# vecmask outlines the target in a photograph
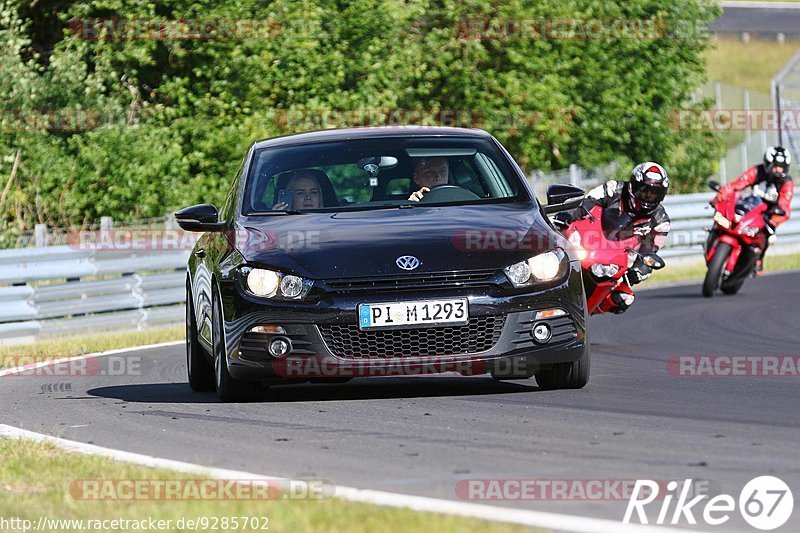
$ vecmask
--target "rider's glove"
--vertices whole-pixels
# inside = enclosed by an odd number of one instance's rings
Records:
[[[652,272],[642,272],[636,265],[628,271],[627,276],[628,281],[631,286],[640,283],[646,279],[649,278]]]
[[[765,227],[766,232],[770,235],[774,235],[776,226],[772,223],[770,215],[766,215],[764,218],[766,224]]]
[[[567,211],[563,211],[555,214],[552,218],[553,223],[557,228],[562,230],[567,228],[574,220],[572,216]]]

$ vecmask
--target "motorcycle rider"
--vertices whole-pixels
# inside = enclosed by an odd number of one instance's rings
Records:
[[[639,252],[643,254],[655,253],[665,244],[667,235],[670,230],[670,220],[662,203],[668,191],[669,179],[666,171],[660,164],[653,162],[643,162],[634,167],[628,182],[612,180],[589,191],[581,206],[576,211],[559,213],[554,216],[554,224],[565,229],[576,219],[588,217],[593,207],[600,206],[604,209],[615,208],[630,216],[633,221],[633,233],[639,237],[640,246]],[[647,279],[652,273],[652,269],[646,265],[641,257],[638,256],[625,276],[629,287]],[[625,291],[615,291],[610,294],[613,313],[623,313],[633,302],[633,295]]]
[[[763,163],[750,167],[734,181],[720,188],[716,200],[723,200],[736,191],[751,187],[754,195],[760,197],[769,207],[765,215],[767,223],[764,230],[760,233],[760,244],[754,251],[756,255],[754,271],[759,276],[763,270],[763,258],[777,227],[787,221],[790,216],[794,187],[793,181],[789,173],[789,168],[791,161],[791,155],[783,146],[768,147],[764,155]],[[775,207],[781,208],[785,213],[777,216],[774,212]]]

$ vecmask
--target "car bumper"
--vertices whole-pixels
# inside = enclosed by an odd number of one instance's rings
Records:
[[[505,294],[497,288],[438,289],[430,291],[372,294],[332,294],[313,302],[267,302],[246,293],[234,282],[224,284],[222,297],[229,371],[233,378],[268,382],[303,381],[310,379],[345,379],[362,376],[413,375],[447,372],[457,372],[464,375],[482,374],[498,369],[520,368],[535,369],[582,358],[589,350],[586,332],[587,313],[579,263],[572,262],[566,278],[557,285],[515,294]],[[386,333],[362,332],[357,328],[357,304],[387,301],[438,299],[465,297],[469,300],[470,325],[464,329],[453,328],[407,329]],[[277,337],[288,339],[294,350],[282,357],[273,357],[266,347]],[[534,341],[531,332],[534,323],[544,322],[551,328],[552,336],[548,342],[540,344]],[[535,321],[536,312],[555,308],[562,309],[566,315]],[[283,327],[284,333],[253,333],[250,328],[267,325]],[[393,355],[388,357],[381,353],[382,348],[391,351]],[[401,343],[408,351],[391,343]]]

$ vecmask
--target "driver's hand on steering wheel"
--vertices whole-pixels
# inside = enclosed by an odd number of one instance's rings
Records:
[[[413,192],[409,197],[408,200],[411,201],[418,202],[423,198],[423,194],[430,191],[430,188],[426,187],[422,187],[417,191]]]

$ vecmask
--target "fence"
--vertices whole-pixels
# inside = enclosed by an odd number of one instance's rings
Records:
[[[25,342],[84,332],[115,330],[139,330],[152,327],[180,324],[183,319],[185,269],[191,245],[198,236],[173,229],[175,223],[170,219],[162,220],[158,230],[121,228],[111,231],[111,222],[109,218],[104,223],[104,233],[49,231],[41,226],[37,231],[38,237],[29,242],[37,247],[0,250],[0,343]],[[137,247],[137,243],[130,238],[137,230],[157,237],[155,246]],[[112,235],[110,242],[96,241],[97,234]],[[71,242],[47,246],[48,242]],[[46,237],[59,236],[53,240]]]
[[[798,118],[800,114],[800,49],[787,63],[778,75],[771,81],[772,96],[779,119],[779,128],[778,133],[779,143],[785,146],[790,150],[796,162],[800,152],[800,140]]]
[[[198,236],[173,229],[172,220],[162,221],[162,229],[180,234],[169,240],[174,246],[164,246],[165,239],[157,239],[158,246],[147,249],[126,249],[115,242],[108,248],[96,242],[86,245],[73,239],[71,244],[0,250],[0,344],[27,342],[72,334],[110,330],[133,330],[181,324],[184,314],[186,264],[190,251],[190,245]],[[672,219],[672,227],[666,247],[661,253],[670,264],[688,261],[702,261],[702,247],[707,235],[704,228],[711,224],[712,211],[707,206],[714,193],[668,196],[664,203]],[[800,251],[800,218],[795,218],[780,227],[779,248],[788,251]],[[800,212],[800,195],[793,202],[793,209]]]

